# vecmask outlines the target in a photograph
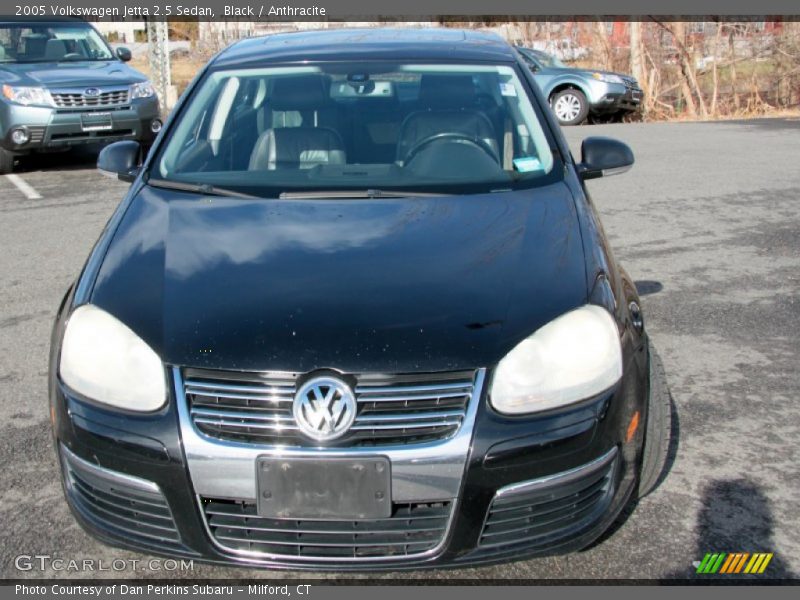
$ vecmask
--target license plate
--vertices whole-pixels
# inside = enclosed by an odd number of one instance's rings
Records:
[[[258,499],[257,506],[259,516],[271,518],[318,519],[366,519],[387,518],[391,516],[391,466],[388,457],[372,456],[357,459],[340,457],[319,458],[285,458],[259,457],[256,462]]]
[[[81,114],[81,125],[83,131],[91,131],[110,130],[113,126],[112,115],[108,111],[103,113],[87,113]]]

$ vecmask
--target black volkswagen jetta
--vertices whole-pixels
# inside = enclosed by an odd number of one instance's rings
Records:
[[[136,142],[119,142],[104,149],[97,166],[132,183],[59,310],[52,341],[50,392],[56,441],[68,501],[81,525],[105,542],[157,553],[239,564],[346,569],[419,567],[500,561],[580,549],[602,535],[632,496],[653,488],[666,439],[664,407],[649,383],[650,358],[635,286],[613,258],[582,180],[627,169],[634,161],[626,145],[602,137],[584,141],[582,162],[575,164],[545,101],[513,48],[494,36],[456,31],[341,30],[245,40],[222,52],[197,76],[142,165]]]

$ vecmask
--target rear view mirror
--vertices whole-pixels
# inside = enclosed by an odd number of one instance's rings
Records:
[[[100,172],[111,177],[116,177],[122,181],[131,182],[135,179],[139,171],[141,148],[138,142],[126,140],[113,143],[107,146],[100,152],[97,163],[97,167]]]
[[[126,62],[130,61],[132,58],[132,53],[128,48],[124,47],[118,47],[116,50],[116,55],[121,61]]]
[[[581,147],[581,163],[577,166],[579,176],[584,180],[624,173],[634,164],[634,157],[632,151],[627,145],[615,139],[604,137],[589,137],[584,140]]]

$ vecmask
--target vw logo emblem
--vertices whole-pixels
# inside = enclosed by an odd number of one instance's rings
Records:
[[[100,90],[97,88],[87,88],[84,92],[84,96],[89,97],[96,97],[100,95]]]
[[[293,404],[293,415],[298,428],[307,436],[318,441],[329,441],[340,437],[348,431],[355,419],[357,406],[353,391],[342,381],[332,377],[318,377],[310,380],[300,387],[295,396]]]

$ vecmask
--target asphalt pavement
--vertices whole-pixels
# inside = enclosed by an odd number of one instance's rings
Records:
[[[712,551],[775,552],[765,576],[797,577],[800,572],[800,445],[800,299],[800,118],[730,122],[585,126],[565,130],[577,157],[581,139],[592,134],[618,137],[634,149],[637,165],[625,175],[588,183],[616,253],[641,290],[648,329],[664,364],[677,415],[667,478],[602,543],[577,554],[471,569],[403,573],[402,578],[681,578],[693,576],[693,562]],[[47,369],[50,330],[57,306],[127,186],[94,171],[93,156],[66,154],[24,160],[14,177],[0,176],[0,458],[0,576],[7,578],[48,577],[297,577],[297,573],[215,567],[196,563],[192,570],[169,572],[148,570],[147,557],[107,546],[86,535],[73,519],[62,496],[48,418]],[[16,570],[15,556],[39,554],[70,561],[132,559],[143,562],[124,571]],[[336,577],[313,572],[302,577]]]

